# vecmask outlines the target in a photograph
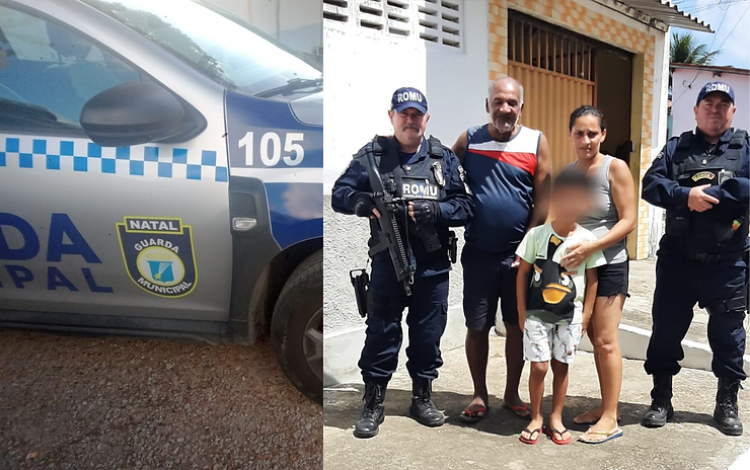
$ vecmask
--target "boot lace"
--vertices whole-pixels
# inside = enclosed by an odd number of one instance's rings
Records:
[[[374,418],[378,404],[378,398],[380,393],[379,387],[373,386],[374,387],[367,388],[363,397],[363,400],[365,404],[362,416],[363,419],[368,418]]]
[[[738,381],[727,385],[723,387],[721,396],[719,402],[720,405],[726,415],[732,417],[737,417],[738,413],[737,400],[737,396],[738,392],[742,387]]]
[[[423,395],[415,396],[416,403],[418,407],[425,411],[429,411],[436,410],[434,403],[433,403],[429,394],[425,394]]]

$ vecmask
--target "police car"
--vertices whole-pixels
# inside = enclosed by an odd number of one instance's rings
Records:
[[[156,336],[251,344],[268,332],[278,360],[290,380],[312,399],[322,400],[322,71],[248,25],[205,3],[185,0],[0,0],[0,326]]]

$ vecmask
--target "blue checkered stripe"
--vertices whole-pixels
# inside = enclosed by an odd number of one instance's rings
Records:
[[[213,150],[194,150],[180,147],[143,145],[127,147],[102,147],[85,139],[63,139],[59,138],[41,139],[23,136],[0,136],[0,170],[11,168],[58,171],[69,171],[121,175],[224,182],[228,182],[228,169],[225,162],[217,161],[217,152]]]

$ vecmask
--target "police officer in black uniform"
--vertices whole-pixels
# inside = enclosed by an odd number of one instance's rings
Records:
[[[713,353],[712,370],[719,379],[714,418],[723,434],[741,436],[743,428],[738,416],[738,390],[746,375],[742,368],[746,334],[743,325],[746,310],[749,189],[750,142],[747,132],[730,128],[736,108],[733,89],[725,83],[711,81],[700,90],[694,110],[697,130],[671,139],[655,160],[643,180],[643,200],[667,210],[666,233],[660,243],[656,268],[656,284],[653,302],[653,330],[647,353],[646,372],[653,376],[652,404],[641,423],[648,427],[660,427],[673,417],[672,396],[672,377],[681,370],[678,362],[684,358],[681,344],[693,317],[692,309],[696,303],[709,312],[708,339]]]
[[[432,381],[437,378],[442,361],[439,345],[446,326],[450,263],[449,256],[449,227],[466,225],[472,215],[473,203],[464,181],[463,171],[455,154],[434,138],[426,139],[424,134],[429,118],[426,96],[414,88],[401,88],[394,93],[389,114],[394,130],[394,137],[378,137],[363,147],[347,169],[335,183],[332,194],[332,206],[335,211],[371,219],[371,247],[378,245],[377,233],[372,216],[379,213],[374,204],[371,186],[366,169],[356,158],[364,152],[375,152],[383,181],[395,181],[396,197],[408,200],[397,217],[400,236],[413,253],[416,269],[410,295],[406,294],[404,285],[398,282],[388,250],[372,254],[369,309],[365,343],[359,364],[365,384],[364,410],[354,432],[356,437],[374,437],[384,419],[384,401],[387,384],[395,371],[402,340],[401,318],[404,308],[408,306],[409,345],[406,350],[408,361],[406,365],[413,382],[410,415],[425,426],[441,426],[445,418],[432,402]],[[429,249],[416,233],[421,233],[419,227],[434,227],[441,246]]]

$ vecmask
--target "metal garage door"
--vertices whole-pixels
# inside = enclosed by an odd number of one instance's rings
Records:
[[[596,105],[595,60],[595,46],[575,35],[517,12],[509,11],[509,40],[508,61],[509,75],[519,80],[524,87],[524,108],[521,124],[543,131],[549,141],[553,172],[556,173],[575,158],[569,139],[568,124],[570,113],[580,105]]]

